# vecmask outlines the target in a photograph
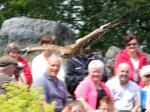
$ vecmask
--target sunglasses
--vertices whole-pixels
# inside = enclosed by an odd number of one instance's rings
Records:
[[[136,43],[131,43],[126,45],[129,46],[134,45],[134,46],[138,44]]]
[[[146,78],[150,78],[150,74],[147,74],[143,76]]]

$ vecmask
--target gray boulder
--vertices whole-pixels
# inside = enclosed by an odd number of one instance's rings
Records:
[[[106,58],[115,58],[118,53],[121,49],[115,46],[111,46],[111,48],[110,46],[105,55]]]
[[[58,22],[51,21],[47,20],[35,19],[24,17],[16,17],[7,20],[3,22],[0,33],[0,46],[6,46],[7,43],[14,42],[18,42],[23,48],[29,46],[33,46],[38,45],[38,43],[41,37],[44,36],[49,36],[56,40],[56,44],[57,44],[62,46],[74,43],[75,41],[74,35],[70,28],[65,25]]]
[[[107,51],[105,55],[105,58],[104,58],[106,66],[106,71],[109,78],[113,76],[114,76],[113,68],[114,66],[114,61],[118,53],[121,49],[115,46],[110,46]]]

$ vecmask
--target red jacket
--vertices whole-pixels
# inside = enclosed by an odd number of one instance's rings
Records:
[[[115,60],[114,65],[114,75],[116,73],[116,69],[117,67],[120,63],[124,63],[124,62],[129,64],[130,66],[130,70],[129,79],[133,81],[134,81],[133,77],[134,71],[134,67],[130,59],[130,55],[129,57],[128,52],[125,48],[125,50],[121,50],[118,54]],[[141,66],[144,66],[148,64],[146,55],[145,55],[142,53],[138,51],[137,52],[139,58],[139,62],[138,71],[143,67]],[[142,86],[143,86],[141,80],[140,75],[139,77],[139,85]]]
[[[24,64],[25,66],[23,71],[28,85],[29,84],[32,82],[32,76],[30,67],[27,60],[20,56],[19,55],[18,61]]]

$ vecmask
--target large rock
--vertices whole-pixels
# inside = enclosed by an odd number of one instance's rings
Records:
[[[114,66],[114,61],[118,53],[121,49],[115,46],[110,46],[107,51],[105,55],[105,58],[104,58],[106,66],[106,71],[109,78],[115,75],[114,74],[113,68]]]
[[[17,18],[12,18],[7,20],[3,22],[1,29],[0,35],[0,44],[1,46],[5,46],[7,43],[12,42],[18,42],[21,46],[22,47],[37,45],[41,37],[45,35],[47,36],[51,36],[54,40],[55,38],[56,44],[57,44],[62,46],[74,43],[75,41],[74,35],[70,28],[63,24],[57,22],[46,20],[35,19],[24,17],[18,18],[20,17],[15,17]]]
[[[118,53],[121,49],[115,46],[110,46],[112,47],[109,47],[105,55],[106,58],[115,58]]]

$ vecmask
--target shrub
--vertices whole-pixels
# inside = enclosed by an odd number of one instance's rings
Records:
[[[18,84],[17,82],[12,82],[8,83],[5,83],[4,82],[3,87],[7,92],[7,94],[1,94],[0,97],[0,111],[3,112],[54,112],[55,107],[56,103],[54,102],[53,102],[50,104],[45,105],[43,109],[41,103],[41,102],[44,97],[44,95],[42,95],[42,93],[43,89],[41,88],[37,90],[33,89],[29,90],[27,85],[23,85],[23,86]]]

